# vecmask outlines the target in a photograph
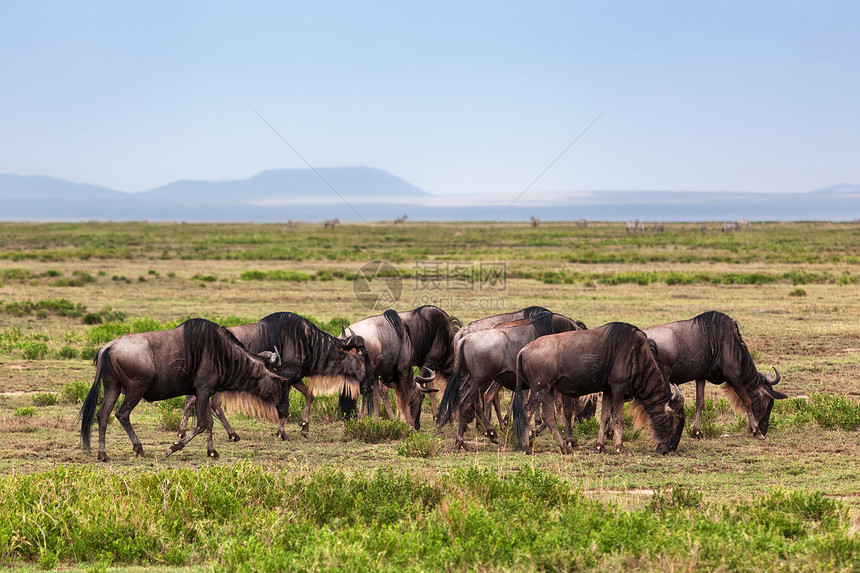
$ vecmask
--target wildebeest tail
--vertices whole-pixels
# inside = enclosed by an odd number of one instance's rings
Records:
[[[459,402],[461,381],[461,376],[459,368],[453,371],[448,381],[439,405],[438,426],[440,428],[444,427],[450,420],[454,409]]]
[[[399,338],[403,339],[405,335],[404,325],[399,315],[394,309],[389,309],[384,311],[383,315],[388,323],[393,327],[396,333]]]
[[[110,348],[106,348],[102,351],[98,352],[94,360],[96,371],[93,384],[83,404],[80,412],[81,422],[81,436],[83,449],[88,453],[91,451],[91,428],[95,415],[98,404],[99,396],[104,377],[110,368],[110,359],[109,354]]]
[[[519,448],[523,448],[526,437],[526,433],[523,398],[522,391],[524,385],[528,386],[528,381],[524,373],[522,365],[522,352],[517,357],[517,381],[512,401],[512,410],[514,427],[517,446]]]

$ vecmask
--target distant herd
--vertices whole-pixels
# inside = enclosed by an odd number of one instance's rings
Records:
[[[696,414],[691,434],[700,438],[705,381],[723,385],[735,410],[746,415],[748,433],[764,440],[774,401],[788,397],[774,389],[781,374],[758,371],[734,320],[720,312],[707,312],[690,319],[644,328],[616,321],[591,330],[584,323],[537,306],[479,319],[464,325],[438,307],[429,305],[402,312],[391,310],[354,322],[335,337],[296,313],[276,312],[252,324],[227,328],[201,318],[186,321],[172,330],[123,335],[102,347],[95,357],[95,379],[82,407],[81,439],[85,451],[90,452],[93,419],[99,422],[98,460],[107,461],[105,431],[120,394],[126,395],[115,414],[139,457],[145,452],[131,424],[130,413],[141,400],[155,401],[187,396],[178,439],[167,449],[166,456],[179,450],[198,434],[207,433],[207,455],[218,459],[213,440],[213,414],[221,421],[231,441],[240,440],[224,414],[223,405],[265,416],[278,424],[277,436],[286,440],[284,426],[289,414],[289,390],[294,387],[307,398],[300,425],[302,435],[307,437],[314,393],[337,393],[343,416],[379,415],[380,405],[393,417],[387,391],[394,390],[397,417],[419,430],[422,401],[429,394],[434,418],[440,428],[457,417],[456,446],[467,450],[464,433],[477,415],[489,441],[499,443],[490,416],[494,409],[500,423],[513,423],[518,448],[530,453],[535,435],[548,427],[562,453],[573,452],[572,419],[595,415],[598,396],[603,393],[597,447],[602,453],[606,436],[614,432],[615,451],[622,452],[623,403],[631,400],[636,426],[651,426],[657,453],[668,454],[677,448],[685,426],[684,399],[676,385],[696,380]],[[510,411],[503,421],[498,398],[501,387],[513,392]],[[197,426],[187,433],[188,416],[196,408]],[[562,437],[554,420],[560,415],[567,435]],[[445,388],[437,408],[434,392]],[[98,405],[101,387],[105,388],[100,409]]]

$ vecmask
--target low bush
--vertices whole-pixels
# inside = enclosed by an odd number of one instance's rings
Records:
[[[386,420],[370,416],[366,416],[362,418],[353,418],[345,422],[345,431],[348,438],[361,441],[368,443],[377,443],[394,440],[400,440],[407,436],[412,430],[409,425],[402,421],[398,420]]]
[[[36,406],[52,406],[58,404],[58,397],[56,393],[40,393],[33,395],[33,401]]]
[[[23,407],[15,407],[13,415],[16,417],[32,417],[36,415],[37,410],[36,406],[27,406]]]
[[[81,380],[74,380],[63,385],[59,398],[63,403],[72,404],[83,403],[89,391],[93,381]]]
[[[399,455],[408,457],[427,458],[434,456],[440,451],[442,445],[442,441],[440,437],[424,432],[411,432],[398,447],[397,451]]]

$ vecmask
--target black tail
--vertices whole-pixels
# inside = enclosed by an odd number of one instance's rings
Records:
[[[90,453],[91,449],[91,428],[95,415],[98,404],[99,396],[104,377],[110,368],[109,352],[111,348],[107,348],[97,354],[94,360],[94,364],[96,367],[96,372],[93,384],[83,404],[80,412],[81,422],[81,433],[82,445],[85,452]]]
[[[522,366],[522,353],[517,355],[517,381],[512,402],[512,406],[513,420],[517,447],[523,449],[526,439],[526,430],[522,390],[524,386],[528,387],[529,385],[524,373]]]
[[[350,397],[344,389],[339,396],[339,407],[340,413],[343,419],[348,420],[357,416],[357,399]]]
[[[454,410],[459,402],[461,382],[461,375],[459,369],[454,370],[449,379],[439,405],[438,426],[440,428],[444,427],[451,419]]]

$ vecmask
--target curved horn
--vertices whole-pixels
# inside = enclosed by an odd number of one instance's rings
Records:
[[[774,379],[769,372],[764,374],[764,379],[772,386],[777,384],[781,378],[780,374],[776,368],[773,365],[772,367],[776,375]]]
[[[346,335],[346,333],[343,325],[341,327],[342,329],[341,337],[342,335],[342,337]]]
[[[279,366],[281,363],[281,357],[279,353],[278,349],[275,345],[274,350],[269,359],[270,364],[275,367]]]
[[[415,378],[415,381],[421,384],[425,384],[431,382],[436,376],[435,372],[431,369],[427,367],[423,367],[421,372],[421,376]]]
[[[671,399],[672,402],[677,402],[678,400],[681,396],[680,391],[678,385],[673,383],[671,386],[673,389],[673,393]]]

